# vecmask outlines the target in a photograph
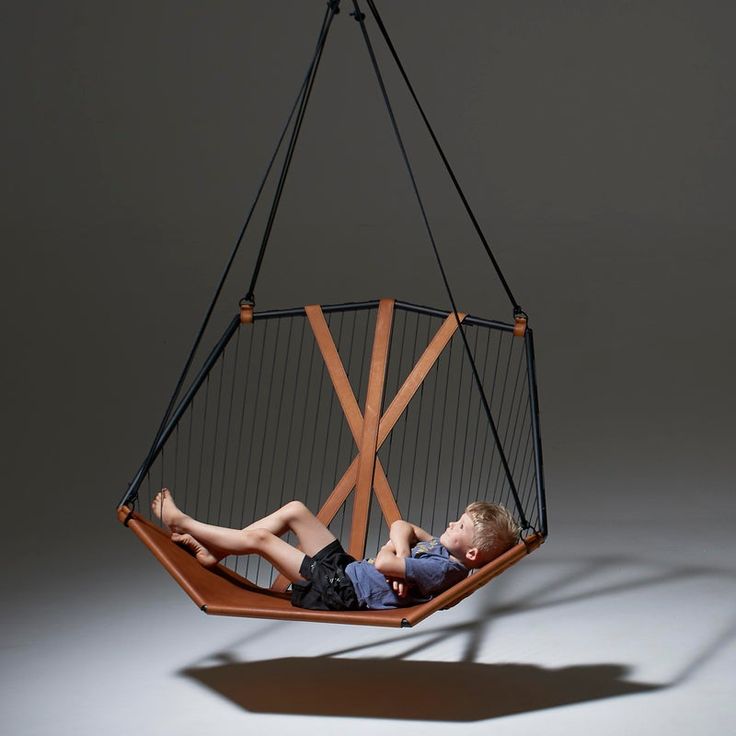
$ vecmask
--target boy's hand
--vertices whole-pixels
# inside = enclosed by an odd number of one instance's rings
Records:
[[[391,585],[395,593],[397,594],[399,598],[405,598],[408,594],[408,584],[403,580],[387,578],[387,582]]]
[[[395,555],[403,558],[408,557],[410,553],[410,548],[405,544],[397,544],[390,538],[384,545],[382,549]]]
[[[404,580],[387,576],[386,581],[400,598],[406,597],[408,593],[408,585]],[[399,557],[409,557],[409,549],[402,553],[398,553],[396,546],[392,540],[388,540],[382,549]]]

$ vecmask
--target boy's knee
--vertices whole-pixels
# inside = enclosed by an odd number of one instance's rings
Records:
[[[245,530],[242,532],[244,536],[244,543],[248,551],[256,551],[263,548],[273,536],[268,530],[260,528]]]
[[[298,518],[310,513],[305,504],[297,500],[295,500],[288,503],[283,507],[290,519]]]

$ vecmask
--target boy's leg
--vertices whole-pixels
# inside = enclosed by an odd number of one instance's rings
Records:
[[[301,502],[292,502],[267,517],[242,530],[219,527],[194,520],[179,510],[168,490],[164,488],[156,497],[152,504],[153,511],[173,532],[172,539],[190,547],[202,564],[210,567],[229,554],[258,554],[266,559],[288,578],[293,581],[302,580],[299,570],[305,554],[313,555],[336,538]],[[296,533],[303,548],[302,552],[276,536],[289,529]]]
[[[224,557],[231,554],[256,554],[265,559],[292,582],[304,582],[299,570],[305,558],[304,553],[264,529],[256,529],[248,531],[225,529],[204,524],[195,521],[191,524],[187,523],[184,527],[193,531],[182,533],[174,532],[171,537],[172,541],[185,546],[193,552],[197,560],[205,567],[214,567]],[[219,534],[223,531],[233,532],[233,536]],[[211,550],[217,550],[216,556]],[[220,545],[215,547],[215,541]]]
[[[337,539],[322,522],[302,503],[298,501],[291,501],[273,513],[249,525],[243,531],[259,529],[265,529],[279,537],[289,531],[293,531],[298,538],[301,549],[308,555],[312,556]]]

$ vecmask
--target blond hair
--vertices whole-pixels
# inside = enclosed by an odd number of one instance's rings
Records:
[[[472,520],[474,525],[474,534],[472,545],[477,548],[480,554],[478,564],[483,564],[505,552],[519,542],[520,534],[520,528],[508,510],[503,505],[481,501],[477,501],[468,505],[465,511]]]

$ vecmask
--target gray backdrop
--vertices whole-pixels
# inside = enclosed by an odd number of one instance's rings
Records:
[[[551,537],[576,523],[609,528],[631,518],[659,526],[692,518],[733,531],[733,341],[734,131],[734,5],[727,2],[487,2],[384,2],[381,8],[417,91],[514,290],[535,328]],[[114,508],[154,432],[201,315],[242,222],[310,56],[324,8],[323,2],[178,2],[5,2],[2,12],[2,264],[0,268],[4,352],[2,430],[3,524],[11,554],[6,574],[15,598],[40,601],[39,573],[62,597],[142,558],[114,520]],[[258,308],[389,296],[444,307],[447,302],[349,3],[333,27],[256,294]],[[510,308],[388,63],[384,66],[460,306],[480,316],[510,319]],[[219,328],[247,287],[258,238],[250,237],[214,323]]]

